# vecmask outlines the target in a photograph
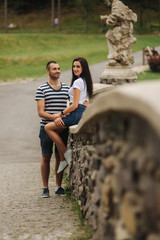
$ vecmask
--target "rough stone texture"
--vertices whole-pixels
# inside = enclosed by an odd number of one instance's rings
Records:
[[[109,29],[106,34],[109,50],[108,60],[109,60],[108,64],[111,66],[115,66],[118,62],[122,65],[129,65],[134,63],[134,59],[132,55],[131,54],[132,50],[131,48],[132,44],[136,42],[136,38],[134,37],[133,36],[133,25],[137,20],[137,15],[130,9],[121,2],[123,1],[115,0],[109,0],[107,5],[111,5],[111,13],[108,15],[101,16],[101,20],[109,26],[113,26],[113,29]]]
[[[84,215],[94,232],[93,240],[155,240],[160,239],[160,146],[160,138],[159,129],[154,126],[143,110],[144,116],[139,111],[135,112],[127,109],[123,110],[118,108],[113,110],[109,106],[113,105],[106,106],[106,111],[99,112],[95,102],[89,111],[86,110],[84,117],[77,130],[70,131],[69,142],[69,147],[73,150],[72,155],[72,164],[70,170],[70,185],[73,190],[73,196],[78,198]],[[155,113],[156,106],[152,106],[153,101],[148,98],[149,105],[153,107],[153,112],[150,107],[150,114],[154,120],[155,115],[158,121],[160,120],[159,115]],[[140,92],[137,87],[137,98],[141,103],[138,95],[147,90],[144,85]],[[109,100],[110,95],[106,94],[106,105]],[[158,99],[155,91],[153,98]],[[133,86],[132,98],[135,90]],[[101,103],[104,102],[104,94]],[[94,116],[92,110],[94,109],[95,111]],[[144,101],[142,107],[145,108]],[[120,105],[119,101],[116,106]],[[158,113],[159,107],[156,108]],[[93,117],[88,116],[89,114]]]
[[[137,81],[137,77],[135,72],[133,70],[131,66],[121,66],[123,65],[115,66],[110,66],[106,65],[106,69],[103,72],[100,78],[100,82],[104,84],[119,85],[121,85],[127,83],[133,83]]]

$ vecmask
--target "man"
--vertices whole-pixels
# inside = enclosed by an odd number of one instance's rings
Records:
[[[39,138],[40,136],[42,154],[41,167],[41,173],[43,185],[43,189],[42,196],[43,198],[49,197],[49,186],[48,186],[50,170],[50,162],[52,154],[53,145],[52,141],[44,130],[44,126],[49,122],[54,120],[52,114],[61,112],[67,107],[67,103],[69,86],[59,81],[60,73],[60,68],[58,63],[54,61],[49,61],[46,66],[46,71],[49,76],[49,80],[37,88],[35,100],[37,101],[37,106],[38,114],[41,118],[40,131]],[[63,171],[58,174],[57,173],[58,168],[60,159],[56,146],[55,147],[55,165],[56,185],[55,194],[64,195],[64,189],[61,187],[63,175]],[[68,129],[66,129],[60,134],[63,141],[67,146]],[[57,118],[55,121],[59,121]]]

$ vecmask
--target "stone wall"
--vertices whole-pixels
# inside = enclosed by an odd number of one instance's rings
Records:
[[[160,85],[157,81],[155,83],[135,84],[136,85],[118,87],[114,90],[104,92],[94,99],[92,103],[85,112],[78,126],[71,127],[68,144],[72,151],[72,162],[69,175],[70,181],[70,185],[73,190],[73,196],[78,199],[84,215],[89,225],[94,231],[93,240],[160,240],[160,123],[160,98],[159,94],[160,90]]]

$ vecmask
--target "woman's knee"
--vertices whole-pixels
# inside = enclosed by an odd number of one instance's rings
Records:
[[[50,131],[54,132],[52,131],[57,131],[58,128],[54,122],[52,122],[47,124],[46,124],[44,128],[47,133],[52,132]]]
[[[50,124],[46,124],[44,128],[46,132],[48,131],[49,127],[48,125]]]
[[[53,123],[50,123],[46,124],[44,128],[46,132],[51,131],[53,127],[52,128]]]

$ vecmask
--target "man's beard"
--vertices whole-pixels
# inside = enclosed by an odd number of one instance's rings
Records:
[[[55,81],[53,80],[58,80],[59,79],[59,75],[58,77],[51,75],[49,75],[52,80]]]

